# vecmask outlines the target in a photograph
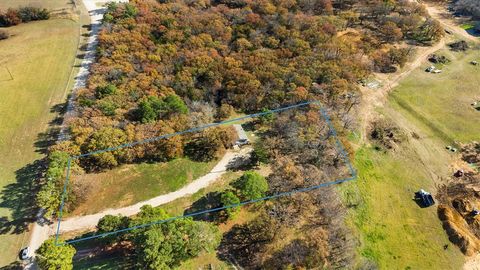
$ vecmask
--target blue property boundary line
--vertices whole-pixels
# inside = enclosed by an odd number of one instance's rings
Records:
[[[84,154],[69,157],[67,164],[67,168],[66,179],[64,184],[59,213],[55,242],[56,246],[74,243],[93,239],[146,227],[171,221],[183,218],[196,216],[254,203],[291,195],[297,193],[305,192],[354,180],[357,178],[357,173],[350,161],[344,147],[338,138],[338,135],[327,113],[319,101],[309,101],[293,105],[284,107],[259,113],[252,114],[237,118],[216,123],[213,123],[186,130],[160,136],[151,138],[144,140],[120,145],[115,147],[99,150]],[[196,132],[207,128],[235,122],[268,114],[289,110],[295,108],[304,107],[309,105],[317,105],[321,106],[320,111],[329,128],[329,133],[334,137],[337,150],[350,171],[351,177],[336,180],[309,187],[297,189],[291,191],[279,193],[257,199],[245,201],[239,203],[201,211],[144,224],[100,234],[58,243],[60,228],[67,188],[69,183],[71,166],[71,161],[80,158],[133,146],[160,140],[183,134]]]

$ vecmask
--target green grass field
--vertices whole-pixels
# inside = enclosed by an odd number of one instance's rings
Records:
[[[41,166],[38,160],[43,156],[42,151],[45,145],[46,136],[42,133],[47,131],[49,124],[55,117],[57,113],[52,111],[52,107],[64,101],[68,90],[67,86],[72,70],[79,38],[79,23],[71,20],[61,19],[53,19],[46,21],[34,22],[6,28],[11,37],[0,42],[0,190],[0,266],[7,265],[15,260],[20,248],[28,243],[29,238],[28,229],[32,210],[31,205],[34,194],[34,183]],[[1,9],[22,4],[28,5],[30,1],[7,0],[0,2]],[[52,0],[48,2],[47,8],[61,8],[67,5],[68,0]],[[14,79],[9,79],[5,71],[7,67]]]
[[[73,180],[92,184],[87,200],[71,213],[71,215],[78,215],[98,213],[102,210],[109,208],[116,208],[126,206],[164,194],[175,191],[183,187],[192,181],[206,174],[214,167],[218,160],[215,160],[207,163],[201,162],[195,162],[188,159],[181,158],[165,163],[144,163],[136,165],[125,165],[103,173],[72,176]]]
[[[356,154],[355,165],[360,174],[358,180],[340,187],[344,198],[351,206],[348,222],[362,241],[358,252],[360,260],[359,264],[371,263],[382,269],[461,269],[464,259],[458,248],[449,242],[448,238],[436,214],[436,207],[421,208],[412,200],[415,191],[421,188],[428,190],[435,194],[437,185],[452,173],[450,167],[456,155],[445,150],[445,146],[455,141],[462,142],[479,139],[480,129],[480,113],[472,108],[471,103],[480,97],[480,67],[471,65],[470,61],[480,59],[479,50],[471,50],[464,53],[454,53],[445,49],[436,53],[446,55],[452,62],[443,67],[443,74],[432,74],[424,72],[424,67],[430,65],[427,61],[399,84],[390,95],[388,104],[378,111],[388,120],[396,124],[409,136],[395,151],[386,152],[374,150],[373,146],[362,146]],[[420,137],[416,140],[413,133]]]
[[[419,126],[430,130],[447,143],[452,143],[453,141],[466,142],[479,139],[480,127],[480,111],[475,110],[471,104],[475,101],[480,101],[480,67],[469,64],[473,60],[480,61],[480,50],[470,50],[465,53],[461,52],[455,53],[448,50],[443,50],[437,53],[447,56],[452,62],[444,66],[442,74],[430,74],[423,70],[429,63],[416,70],[396,87],[390,96],[393,104],[396,108]]]
[[[347,222],[353,227],[360,237],[361,244],[358,250],[361,260],[372,262],[381,269],[460,269],[463,262],[463,257],[458,248],[450,244],[448,239],[436,214],[436,207],[420,208],[413,200],[414,192],[421,188],[432,191],[433,183],[428,172],[418,165],[419,160],[415,153],[407,148],[394,153],[384,153],[365,146],[356,153],[355,165],[359,172],[359,180],[344,185],[340,188],[347,202],[357,206],[352,208]],[[448,243],[450,248],[442,248]]]

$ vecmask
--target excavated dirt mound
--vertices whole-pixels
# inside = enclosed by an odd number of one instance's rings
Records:
[[[438,211],[438,215],[443,224],[443,226],[449,236],[450,241],[459,246],[459,247],[465,255],[470,256],[480,251],[480,214],[477,213],[480,211],[480,173],[477,168],[480,166],[480,144],[476,142],[461,146],[461,159],[453,164],[453,168],[456,173],[453,173],[448,183],[440,187],[437,195],[439,202]]]
[[[446,231],[449,237],[450,241],[458,246],[465,255],[470,256],[474,254],[480,250],[480,242],[479,238],[471,232],[468,225],[464,219],[460,214],[450,207],[442,204],[438,208],[438,215],[443,224],[443,227]]]

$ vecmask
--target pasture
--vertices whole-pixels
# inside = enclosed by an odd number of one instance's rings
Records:
[[[344,184],[340,189],[346,201],[350,206],[347,222],[358,234],[360,241],[360,246],[357,250],[360,260],[357,264],[368,265],[376,265],[381,269],[460,269],[464,258],[458,248],[451,244],[444,250],[444,246],[450,243],[436,214],[436,207],[420,208],[413,200],[414,192],[421,188],[434,191],[434,183],[428,171],[419,166],[419,156],[407,146],[394,153],[384,153],[365,146],[356,153],[355,165],[360,174],[357,181]]]
[[[470,64],[474,60],[479,60],[480,52],[475,49],[464,52],[453,52],[446,48],[435,53],[447,57],[452,61],[442,67],[443,73],[433,74],[424,71],[426,67],[432,65],[426,59],[421,67],[415,70],[390,93],[387,104],[379,110],[380,115],[396,125],[408,136],[395,150],[379,151],[374,146],[364,145],[356,152],[355,165],[359,173],[358,181],[346,184],[340,188],[347,203],[350,207],[348,221],[361,240],[361,244],[357,251],[360,259],[359,265],[376,265],[381,269],[461,269],[464,259],[463,255],[456,246],[450,242],[437,216],[436,207],[421,208],[412,200],[415,192],[422,188],[435,194],[439,184],[452,173],[452,163],[458,154],[452,153],[444,149],[447,144],[461,143],[479,139],[479,127],[480,112],[475,110],[471,104],[480,97],[480,67]]]
[[[452,61],[444,66],[441,74],[433,74],[424,72],[424,68],[431,64],[426,61],[422,67],[414,71],[394,89],[390,96],[393,105],[409,119],[417,124],[420,128],[429,130],[446,143],[450,144],[456,141],[465,143],[479,138],[480,128],[480,112],[473,108],[472,103],[480,100],[480,66],[474,66],[470,62],[475,60],[480,62],[480,50],[472,49],[465,52],[452,52],[446,48],[436,53],[444,55]]]

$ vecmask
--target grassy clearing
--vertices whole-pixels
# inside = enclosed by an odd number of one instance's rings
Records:
[[[422,71],[427,64],[416,70],[397,87],[391,94],[391,100],[394,106],[402,112],[411,120],[421,127],[430,129],[437,136],[441,138],[447,143],[455,141],[466,142],[477,139],[480,128],[479,122],[480,112],[475,110],[471,104],[480,99],[480,67],[469,64],[473,60],[480,60],[480,50],[470,50],[465,53],[461,52],[455,53],[448,50],[443,50],[437,53],[447,56],[452,62],[444,67],[442,74],[430,74]]]
[[[194,180],[208,173],[215,165],[219,161],[215,160],[207,163],[201,162],[195,162],[185,158],[181,158],[165,163],[144,163],[136,165],[125,165],[106,172],[95,174],[89,174],[71,177],[73,181],[86,183],[90,185],[90,191],[87,200],[71,213],[71,215],[78,215],[98,213],[102,210],[109,208],[116,208],[126,206],[164,194],[178,190]]]
[[[465,30],[469,30],[475,27],[475,24],[473,23],[465,23],[459,26],[461,27],[461,28]]]
[[[358,251],[362,259],[376,263],[380,269],[459,269],[463,262],[463,256],[457,248],[450,244],[448,249],[444,250],[443,246],[450,243],[436,215],[436,207],[422,209],[412,200],[414,192],[420,188],[432,190],[434,184],[426,170],[418,166],[419,160],[415,153],[408,149],[402,149],[392,153],[384,153],[363,146],[356,154],[355,165],[359,172],[359,177],[357,181],[342,185],[340,189],[349,204],[358,205],[350,210],[349,224],[360,234],[361,245]]]
[[[75,57],[79,33],[79,24],[71,20],[55,19],[46,21],[34,22],[8,28],[8,32],[14,36],[0,42],[0,66],[7,67],[13,76],[13,80],[0,81],[0,145],[0,215],[1,221],[0,248],[2,255],[0,259],[0,266],[8,264],[15,260],[18,250],[28,242],[27,228],[29,220],[25,219],[31,214],[31,207],[28,202],[32,201],[33,192],[32,187],[33,181],[40,169],[40,163],[34,162],[43,156],[42,152],[49,138],[44,132],[57,113],[51,108],[65,100],[67,86]],[[6,2],[2,1],[2,7]]]
[[[192,206],[193,203],[198,201],[210,192],[220,192],[228,188],[228,184],[237,179],[242,175],[243,171],[229,171],[213,184],[189,196],[178,199],[172,202],[158,207],[163,209],[173,216],[183,215],[185,210]],[[118,256],[106,258],[101,257],[95,258],[91,258],[74,261],[74,269],[112,269],[117,268],[128,269],[132,268],[131,264],[132,260]],[[209,264],[215,269],[233,269],[228,262],[223,261],[218,258],[216,252],[202,254],[195,258],[186,261],[177,269],[208,269]],[[226,233],[236,224],[242,224],[252,220],[257,216],[254,208],[243,207],[235,219],[231,220],[219,225],[219,228],[222,233]],[[96,240],[81,242],[75,244],[76,250],[95,248],[102,244],[101,240]],[[259,172],[265,175],[269,173],[268,167],[260,167]],[[72,239],[76,235],[72,235],[67,237]]]

